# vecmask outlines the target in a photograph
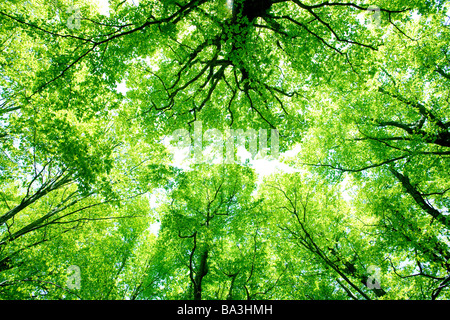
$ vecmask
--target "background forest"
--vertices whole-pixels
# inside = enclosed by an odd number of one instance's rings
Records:
[[[304,300],[315,299],[450,299],[450,5],[447,1],[403,0],[344,1],[288,0],[108,0],[9,0],[0,2],[0,299],[281,299]],[[279,135],[279,157],[249,154],[235,146],[234,164],[206,154],[219,139],[206,131],[212,130],[276,130]],[[192,161],[193,147],[188,148],[180,162],[174,130],[187,130],[193,138],[195,120],[202,123],[204,161]]]

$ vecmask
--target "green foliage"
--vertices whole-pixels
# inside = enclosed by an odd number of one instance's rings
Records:
[[[448,299],[450,283],[450,183],[450,97],[449,4],[444,1],[379,0],[370,5],[359,2],[235,0],[231,9],[225,0],[159,1],[108,1],[110,14],[100,15],[96,1],[68,1],[14,0],[0,3],[0,299],[440,299]],[[185,129],[194,137],[194,121],[202,121],[203,130],[274,129],[279,130],[281,159],[261,162],[266,170],[275,163],[286,169],[262,176],[258,161],[192,164],[189,168],[177,164],[168,147],[175,129]],[[68,22],[73,21],[77,7],[80,13],[79,28]],[[293,147],[301,151],[290,157]]]

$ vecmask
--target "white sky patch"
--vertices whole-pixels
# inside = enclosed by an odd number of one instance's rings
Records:
[[[287,173],[291,173],[295,171],[293,168],[277,160],[259,159],[255,159],[257,160],[251,160],[250,163],[253,169],[255,170],[259,177],[263,177],[277,172]]]
[[[159,222],[154,222],[156,223],[152,223],[149,227],[148,230],[156,236],[158,236],[159,231],[160,229],[161,223]]]
[[[122,80],[122,82],[118,83],[117,82],[116,90],[121,93],[125,95],[126,95],[127,91],[129,90],[126,86],[126,80]]]
[[[283,153],[283,157],[289,158],[293,158],[297,156],[297,155],[301,150],[301,146],[299,143],[292,148]]]
[[[108,16],[109,18],[109,8],[110,8],[108,0],[95,0],[97,3],[99,7],[99,13],[105,16]],[[135,7],[139,6],[139,0],[126,0],[127,4],[137,6]]]
[[[341,194],[344,200],[348,202],[352,200],[357,192],[357,188],[356,186],[352,184],[350,175],[345,175],[345,176],[341,184]]]
[[[281,159],[295,157],[300,150],[300,146],[297,146],[280,155],[280,159],[261,158],[256,155],[254,159],[251,159],[251,153],[246,148],[239,146],[236,153],[236,159],[239,159],[239,162],[243,164],[248,160],[249,164],[260,177],[272,174],[276,172],[291,173],[295,171],[295,169],[289,166],[280,160]],[[193,168],[190,167],[193,163],[191,156],[192,147],[179,148],[175,146],[170,145],[170,140],[169,136],[167,139],[163,139],[163,142],[171,153],[172,153],[173,157],[172,165],[183,170],[190,170]],[[213,164],[218,164],[222,163],[223,159],[213,158],[212,148],[206,147],[202,152],[204,159],[211,160],[206,162]]]
[[[96,0],[97,3],[99,8],[99,13],[102,15],[110,17],[109,16],[109,4],[108,0]]]
[[[151,209],[154,209],[158,207],[159,205],[167,200],[167,198],[165,190],[162,188],[158,188],[154,190],[153,191],[149,196],[148,196]]]

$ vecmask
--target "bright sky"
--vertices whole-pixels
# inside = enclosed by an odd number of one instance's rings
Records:
[[[109,15],[109,5],[108,0],[96,0],[99,6],[99,12],[103,15]]]
[[[109,13],[109,4],[108,0],[93,0],[97,2],[99,6],[99,10],[100,14],[107,15],[108,17]],[[132,5],[133,4],[136,6],[140,5],[139,4],[139,0],[126,0],[128,4]]]
[[[294,172],[295,170],[279,160],[256,159],[254,160],[250,160],[250,163],[258,175],[258,184],[261,183],[264,176],[271,174],[277,171],[286,172]],[[156,190],[149,196],[150,206],[155,209],[161,202],[165,200],[165,194],[160,190]],[[183,160],[183,152],[181,151],[175,152],[174,155],[175,155],[173,165],[183,168],[188,169],[190,164],[184,163],[186,159]],[[300,147],[296,147],[280,155],[280,159],[284,158],[288,158],[295,157],[298,152],[300,152]],[[160,227],[159,221],[154,223],[149,226],[149,231],[156,235],[157,235]],[[251,154],[246,151],[241,149],[236,155],[245,159]]]

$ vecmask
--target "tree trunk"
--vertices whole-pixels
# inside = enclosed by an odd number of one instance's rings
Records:
[[[208,250],[206,250],[201,254],[200,261],[199,269],[197,272],[195,277],[194,290],[194,300],[201,300],[202,298],[202,281],[203,277],[207,274],[208,270],[207,263],[208,254]]]

